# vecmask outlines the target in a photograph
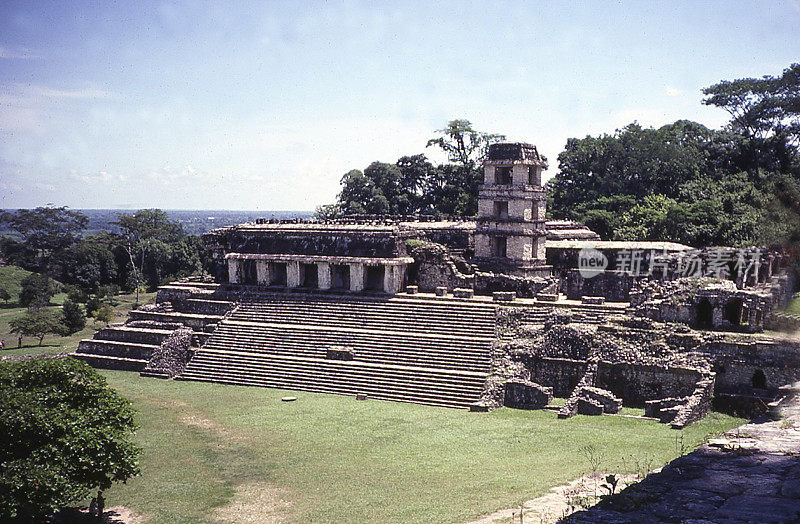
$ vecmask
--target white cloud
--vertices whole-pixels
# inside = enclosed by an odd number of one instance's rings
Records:
[[[682,94],[682,90],[679,89],[673,86],[666,86],[665,88],[665,92],[667,96],[672,97],[676,97]]]
[[[57,189],[56,188],[53,184],[47,184],[39,182],[36,182],[34,185],[35,188],[41,190],[53,192]]]
[[[174,168],[169,165],[166,165],[160,168],[149,169],[146,175],[151,181],[167,184],[171,184],[179,182],[185,182],[192,178],[198,178],[203,175],[191,165],[187,164],[184,168]]]
[[[111,173],[102,170],[100,171],[89,173],[81,173],[74,169],[70,171],[70,177],[85,183],[111,183],[122,182],[126,180],[126,176],[119,174]]]

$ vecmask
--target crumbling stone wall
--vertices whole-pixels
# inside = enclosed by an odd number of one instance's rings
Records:
[[[434,291],[436,287],[444,286],[451,290],[457,288],[473,288],[475,280],[474,274],[467,274],[461,271],[469,268],[462,264],[460,269],[445,246],[436,243],[415,239],[407,240],[408,254],[414,258],[414,262],[408,269],[409,282],[418,286],[420,290],[429,292]]]
[[[172,332],[161,344],[158,349],[154,350],[151,358],[143,371],[146,373],[165,375],[169,377],[173,377],[182,372],[193,355],[193,350],[190,348],[194,331],[190,328],[182,327]]]
[[[584,278],[577,269],[570,268],[559,271],[559,291],[572,300],[580,300],[582,296],[603,296],[607,301],[627,302],[630,298],[630,293],[637,283],[647,278],[643,276],[634,276],[625,272],[610,270],[604,271],[590,278]]]
[[[683,397],[691,395],[694,391],[695,386],[702,376],[701,372],[695,369],[672,366],[652,364],[639,364],[624,362],[601,362],[598,365],[596,385],[612,392],[623,399],[626,405],[634,407],[644,407],[645,401],[668,397]]]
[[[474,288],[476,293],[481,294],[490,294],[496,291],[515,291],[518,297],[534,298],[538,293],[553,293],[557,291],[558,287],[558,279],[551,277],[547,278],[541,277],[525,277],[502,274],[503,273],[482,272],[480,271],[475,273],[474,280]]]

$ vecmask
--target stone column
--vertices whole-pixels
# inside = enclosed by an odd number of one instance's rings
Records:
[[[300,275],[300,262],[296,261],[290,261],[287,265],[287,287],[291,288],[295,288],[301,286]]]
[[[723,325],[723,321],[724,317],[723,312],[723,308],[721,307],[714,306],[712,316],[712,328],[718,328]]]
[[[266,286],[271,283],[271,265],[269,261],[265,260],[257,260],[256,262],[257,284]]]
[[[327,290],[331,288],[332,284],[332,280],[331,267],[330,263],[322,262],[317,263],[318,279],[318,288],[321,290]]]
[[[402,273],[402,266],[392,265],[386,265],[384,268],[384,292],[391,294],[395,294],[399,292],[401,287]]]
[[[228,275],[229,283],[239,283],[239,272],[240,262],[238,259],[230,258],[227,260],[228,266]]]
[[[359,292],[363,291],[365,284],[365,268],[364,264],[356,263],[352,263],[354,264],[349,264],[350,268],[350,292]]]

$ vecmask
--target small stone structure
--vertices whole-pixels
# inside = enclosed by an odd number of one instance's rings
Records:
[[[505,406],[519,409],[539,409],[548,405],[552,399],[553,395],[553,388],[547,388],[533,382],[521,379],[513,379],[506,382],[504,386],[504,398],[503,403]]]
[[[350,361],[355,359],[355,352],[354,348],[350,347],[342,346],[331,346],[326,349],[326,358],[330,360],[337,360]]]

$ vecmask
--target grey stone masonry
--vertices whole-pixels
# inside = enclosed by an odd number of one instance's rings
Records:
[[[797,396],[799,383],[791,388],[790,398],[774,416],[756,420],[729,432],[722,439],[713,439],[687,455],[677,458],[658,472],[652,473],[643,480],[604,500],[594,507],[568,516],[560,521],[565,524],[684,523],[710,524],[747,523],[800,523],[800,400]]]

